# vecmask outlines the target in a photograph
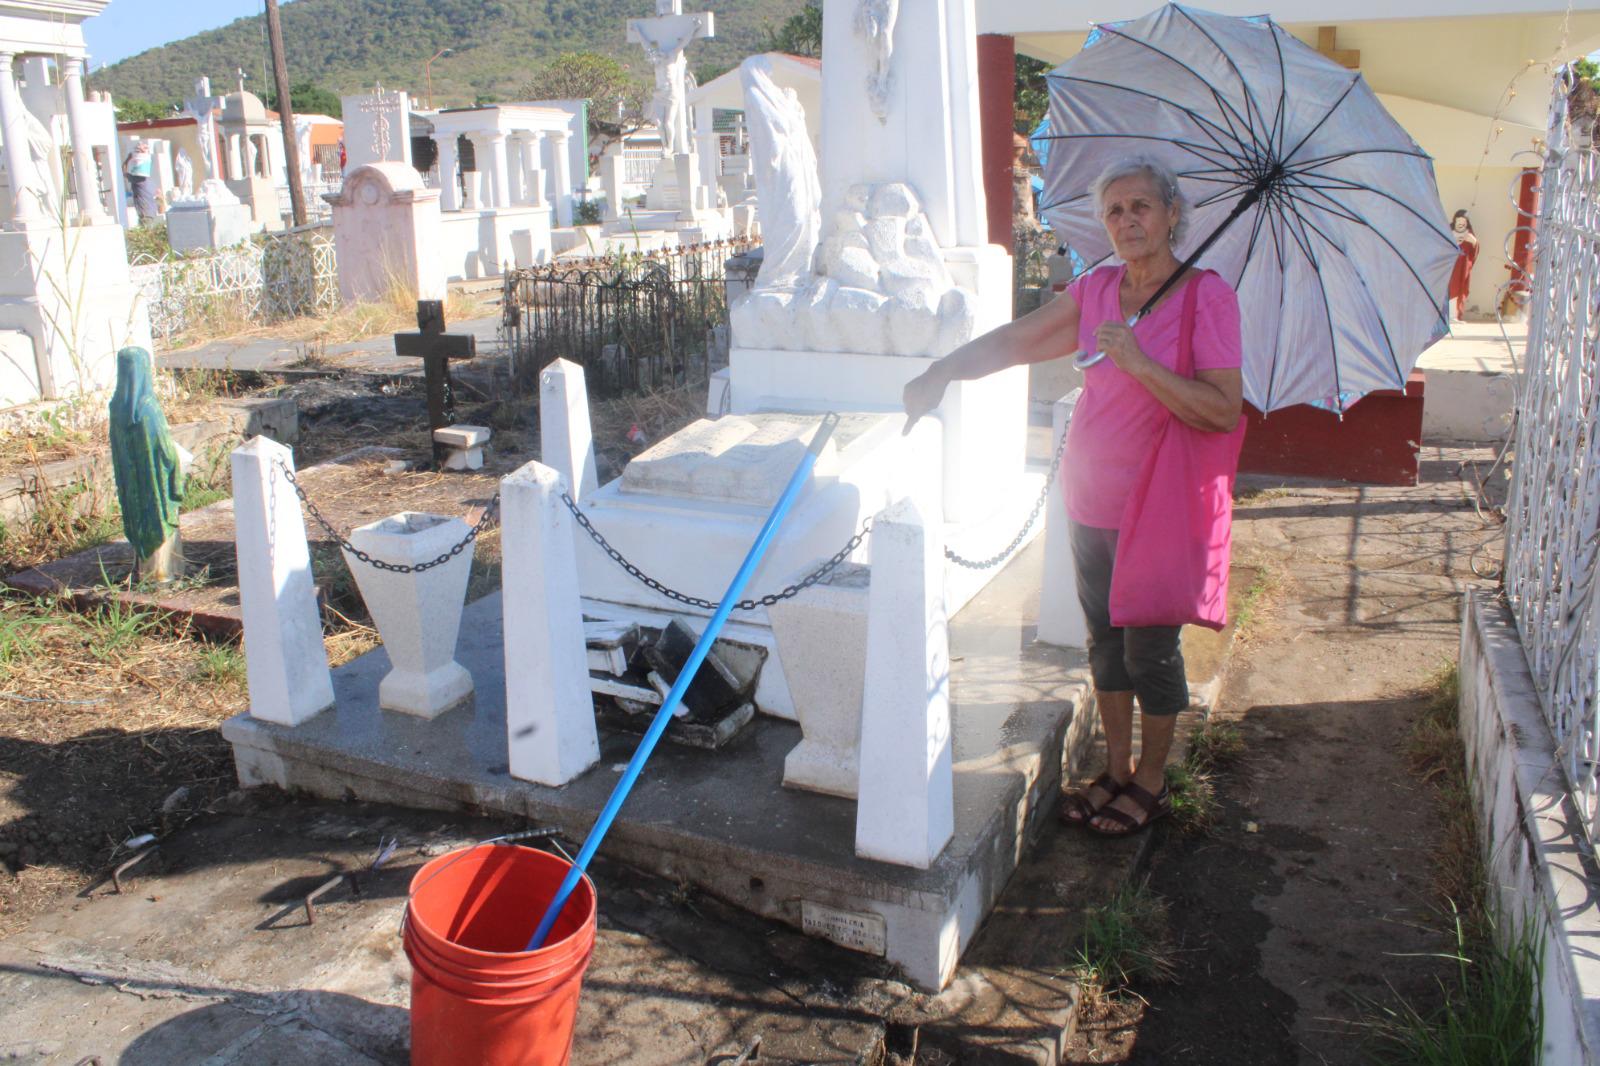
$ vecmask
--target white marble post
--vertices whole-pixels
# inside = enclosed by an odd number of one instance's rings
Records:
[[[568,150],[569,134],[564,131],[550,133],[551,149],[551,163],[550,172],[553,178],[552,192],[555,202],[557,226],[568,227],[573,224],[573,204],[571,166]]]
[[[509,766],[512,777],[550,786],[564,785],[598,761],[599,753],[580,606],[572,518],[560,498],[564,481],[553,468],[531,461],[501,480],[502,597]]]
[[[13,200],[13,224],[19,227],[40,217],[39,206],[29,191],[37,186],[37,178],[28,147],[28,137],[24,107],[13,72],[14,53],[0,51],[0,131]]]
[[[695,222],[696,194],[698,187],[695,180],[695,157],[686,153],[677,155],[673,159],[674,170],[680,196],[678,217],[680,221]]]
[[[544,161],[545,151],[545,133],[535,132],[531,134],[528,177],[530,193],[530,206],[546,208],[549,206],[547,199],[546,166]]]
[[[694,131],[693,136],[699,168],[700,179],[699,184],[712,189],[716,189],[721,173],[720,145],[718,136],[714,128],[714,114],[712,106],[703,104],[694,108]]]
[[[460,209],[460,194],[457,180],[458,150],[456,136],[452,134],[437,139],[437,164],[439,173],[440,207],[442,211],[455,211]]]
[[[462,210],[479,210],[482,204],[482,183],[484,175],[481,169],[475,169],[470,171],[463,170],[462,183],[464,194]],[[473,149],[474,168],[480,168],[485,164],[486,153],[480,139],[472,135],[466,135],[466,139]]]
[[[575,500],[587,500],[598,488],[584,367],[565,359],[557,358],[540,373],[540,409],[541,457],[562,475],[568,485],[573,486]]]
[[[608,222],[620,220],[622,216],[623,180],[624,161],[622,154],[619,152],[603,154],[600,161],[602,185],[606,204],[604,218]]]
[[[74,183],[77,189],[80,217],[92,222],[103,221],[108,217],[100,197],[87,121],[84,111],[84,100],[82,82],[84,60],[80,57],[66,57],[63,66],[63,87],[66,98],[69,135],[73,156]]]
[[[251,717],[293,727],[333,705],[334,699],[300,502],[280,467],[294,470],[292,450],[262,435],[234,450],[231,457],[238,584],[243,624]]]
[[[1043,643],[1072,647],[1087,647],[1087,625],[1078,599],[1073,553],[1067,514],[1060,483],[1061,473],[1050,491],[1046,505],[1044,564],[1038,615],[1037,639]],[[1075,389],[1053,404],[1053,425],[1052,448],[1059,447],[1062,437],[1066,433],[1081,389]]]
[[[943,598],[944,568],[942,531],[937,513],[927,522],[914,500],[907,498],[895,503],[874,518],[870,550],[872,571],[868,607],[866,667],[862,714],[855,849],[859,857],[924,869],[935,861],[953,834],[953,744],[950,724],[948,627]]]
[[[492,203],[486,206],[501,209],[511,206],[512,202],[509,195],[509,169],[507,155],[507,136],[504,132],[494,131],[487,135],[490,152],[490,184]]]

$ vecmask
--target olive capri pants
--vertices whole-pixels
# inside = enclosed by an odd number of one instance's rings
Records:
[[[1189,706],[1189,693],[1180,644],[1181,627],[1118,627],[1111,624],[1109,598],[1119,531],[1070,523],[1078,595],[1087,623],[1091,672],[1096,690],[1108,692],[1133,691],[1144,714],[1162,716],[1174,715]]]

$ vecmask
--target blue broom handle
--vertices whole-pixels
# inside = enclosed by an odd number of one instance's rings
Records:
[[[580,851],[540,921],[525,950],[532,951],[542,947],[550,931],[636,781],[689,686],[799,493],[806,485],[816,461],[839,420],[835,413],[825,415],[806,453],[800,461],[695,646],[588,835]]]

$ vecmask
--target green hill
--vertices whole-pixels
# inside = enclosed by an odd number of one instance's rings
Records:
[[[423,63],[441,48],[454,50],[431,65],[435,106],[469,105],[481,97],[512,100],[540,62],[564,51],[598,51],[619,57],[642,76],[649,72],[641,48],[625,43],[625,19],[653,14],[652,0],[354,0],[296,0],[280,8],[291,83],[309,81],[338,93],[361,91],[378,83],[425,96]],[[131,57],[92,74],[91,85],[120,97],[172,102],[189,95],[198,76],[210,76],[214,92],[225,92],[237,85],[236,69],[243,67],[249,90],[263,95],[271,81],[263,18],[256,15]],[[715,12],[717,37],[690,45],[690,70],[723,70],[766,45],[767,33],[803,7],[803,0],[686,0],[685,9]]]

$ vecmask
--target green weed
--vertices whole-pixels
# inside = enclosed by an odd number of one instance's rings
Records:
[[[1184,833],[1200,833],[1208,831],[1214,826],[1220,811],[1220,805],[1211,773],[1198,769],[1186,762],[1168,766],[1166,773],[1166,782],[1169,789],[1173,823]]]
[[[38,653],[40,646],[37,631],[44,621],[40,618],[23,614],[7,606],[0,609],[0,665],[9,665],[23,661]]]
[[[1077,954],[1076,967],[1080,981],[1092,992],[1121,989],[1137,981],[1163,982],[1175,977],[1176,961],[1168,936],[1168,915],[1166,902],[1151,891],[1147,882],[1123,886],[1110,901],[1085,912],[1083,937]]]
[[[109,661],[135,648],[143,637],[155,627],[159,620],[156,614],[138,607],[128,605],[116,598],[112,598],[85,615],[84,622],[90,634],[89,650],[93,657],[102,661]]]
[[[242,683],[246,676],[246,664],[243,654],[234,645],[220,645],[206,648],[200,652],[195,673],[202,680],[225,685],[236,685]]]
[[[1227,769],[1236,763],[1243,755],[1245,746],[1243,734],[1238,727],[1230,723],[1220,722],[1208,717],[1203,725],[1190,736],[1185,760],[1192,768],[1208,773],[1216,773]]]
[[[1377,1060],[1397,1066],[1520,1066],[1539,1063],[1542,1047],[1542,963],[1540,929],[1536,920],[1524,920],[1503,943],[1491,920],[1488,936],[1480,940],[1459,913],[1454,924],[1457,951],[1449,957],[1456,963],[1451,984],[1440,983],[1445,1003],[1427,1015],[1402,1000],[1397,1006],[1376,1008],[1376,1020],[1370,1023]]]

